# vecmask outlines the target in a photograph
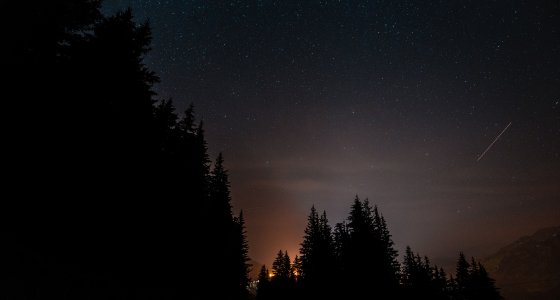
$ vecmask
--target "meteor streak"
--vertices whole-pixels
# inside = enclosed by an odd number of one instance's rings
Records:
[[[486,149],[482,154],[481,153],[477,159],[477,162],[481,160],[483,156],[487,153],[494,144],[500,137],[510,126],[512,123],[513,122],[509,122],[509,123],[502,131],[493,141]]]

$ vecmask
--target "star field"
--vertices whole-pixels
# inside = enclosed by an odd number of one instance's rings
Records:
[[[514,1],[291,1],[115,0],[104,3],[106,13],[131,6],[138,20],[148,19],[153,29],[153,48],[145,61],[162,79],[156,89],[161,98],[172,98],[180,112],[193,102],[198,115],[204,119],[211,155],[223,151],[231,176],[234,207],[245,211],[251,257],[269,265],[279,248],[296,255],[310,205],[326,210],[332,224],[343,220],[356,193],[381,206],[399,250],[408,244],[443,264],[460,249],[482,257],[515,238],[543,226],[557,225],[560,215],[560,58],[560,3],[550,0]],[[477,158],[510,121],[511,127],[478,163]]]

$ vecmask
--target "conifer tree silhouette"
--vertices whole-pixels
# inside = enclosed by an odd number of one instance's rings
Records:
[[[462,251],[461,253],[460,251],[456,266],[456,274],[455,278],[456,286],[456,293],[462,297],[470,299],[471,287],[471,277],[469,272],[470,266],[465,257]]]
[[[130,9],[105,17],[100,12],[101,0],[73,0],[4,2],[1,7],[14,14],[17,24],[8,35],[9,47],[3,47],[12,59],[6,65],[11,77],[7,83],[15,90],[21,91],[19,101],[5,108],[14,114],[8,120],[14,130],[9,137],[13,162],[6,167],[14,179],[12,186],[25,201],[8,201],[1,211],[10,212],[11,218],[3,218],[16,226],[2,228],[13,240],[14,249],[8,249],[8,258],[23,254],[10,251],[32,249],[25,253],[38,253],[37,265],[22,265],[12,261],[6,271],[14,273],[12,288],[5,291],[17,293],[17,284],[25,282],[31,299],[48,298],[64,294],[71,298],[179,298],[204,299],[212,295],[213,282],[208,281],[218,270],[232,270],[220,282],[225,287],[219,290],[220,299],[244,299],[248,283],[248,249],[243,215],[233,219],[230,203],[229,185],[221,154],[212,173],[202,121],[195,127],[194,106],[190,106],[182,117],[178,116],[171,100],[157,101],[152,86],[160,80],[142,61],[150,49],[151,35],[149,24],[135,22]],[[49,272],[37,271],[41,263]],[[72,274],[68,278],[58,274]]]
[[[243,211],[240,211],[239,216],[234,218],[234,222],[236,233],[232,251],[235,262],[234,269],[235,270],[236,284],[237,291],[232,291],[236,299],[247,299],[248,297],[249,275],[251,264],[249,263],[250,259],[248,254],[249,250],[249,246],[247,241],[244,217],[243,216]]]
[[[349,237],[346,255],[342,262],[343,268],[350,274],[347,278],[345,288],[352,297],[357,297],[361,294],[369,294],[374,293],[382,297],[394,297],[398,291],[398,265],[389,232],[383,219],[374,206],[373,208],[367,199],[362,201],[356,196],[351,208],[350,214],[348,218],[348,225]]]
[[[270,287],[269,272],[265,265],[263,265],[260,270],[258,277],[257,292],[257,296],[255,297],[259,300],[263,300],[270,299]]]
[[[279,250],[275,259],[272,266],[272,277],[270,281],[270,299],[290,299],[294,296],[295,284],[295,280],[291,263],[290,257],[286,251]]]
[[[333,237],[331,227],[328,223],[326,212],[324,212],[319,216],[314,206],[312,206],[311,211],[308,217],[308,223],[305,230],[305,236],[300,248],[301,260],[301,285],[304,295],[309,298],[311,294],[319,299],[328,295],[332,295],[333,289],[333,285],[336,272],[336,263]]]
[[[490,278],[483,265],[478,262],[472,256],[471,263],[468,263],[463,253],[460,251],[456,269],[456,276],[453,294],[454,299],[465,299],[469,300],[480,299],[503,299],[495,285],[494,280]]]

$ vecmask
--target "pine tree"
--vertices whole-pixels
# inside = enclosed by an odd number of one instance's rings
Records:
[[[478,264],[473,256],[472,258],[471,256],[471,260],[469,268],[469,275],[470,273],[471,277],[473,276],[478,276],[478,272],[479,272],[478,268]]]
[[[177,154],[175,163],[180,171],[175,176],[183,181],[178,182],[182,187],[186,200],[197,206],[196,209],[201,212],[201,219],[208,208],[198,203],[206,203],[208,184],[207,180],[209,175],[209,162],[204,135],[204,130],[197,128],[194,124],[195,120],[194,113],[194,105],[190,103],[189,107],[177,123],[174,131],[176,136],[176,141],[172,146],[173,152]],[[194,200],[199,199],[199,201]]]
[[[433,275],[432,268],[430,265],[429,259],[425,256],[423,260],[418,254],[414,255],[414,254],[409,246],[407,246],[403,263],[403,269],[401,277],[405,298],[410,298],[431,299],[435,297],[435,291],[433,287]]]
[[[478,275],[477,275],[479,283],[478,282],[479,292],[479,299],[486,300],[496,300],[503,299],[499,292],[499,290],[495,285],[495,280],[490,277],[483,265],[479,261],[477,271],[478,269]]]
[[[219,283],[215,283],[215,292],[214,296],[224,299],[245,299],[248,295],[248,286],[249,282],[248,273],[250,268],[248,254],[248,245],[246,239],[246,234],[243,213],[241,212],[239,216],[234,218],[232,214],[230,187],[228,176],[228,172],[224,166],[223,155],[220,153],[216,159],[213,169],[209,177],[209,201],[207,215],[207,221],[206,252],[214,267],[223,269],[222,278]]]
[[[381,266],[383,274],[381,276],[385,282],[384,285],[388,286],[395,290],[398,286],[398,282],[400,265],[397,259],[399,253],[394,248],[394,242],[393,242],[384,217],[380,214],[376,204],[373,209],[374,220],[380,239],[380,250],[382,254],[381,260],[382,264]]]
[[[212,214],[222,226],[227,226],[232,220],[232,213],[230,189],[230,184],[228,176],[228,172],[224,167],[224,162],[222,153],[219,153],[214,164],[214,167],[211,174],[211,182],[210,197]]]
[[[375,261],[376,251],[376,244],[375,230],[367,207],[364,207],[364,203],[356,196],[352,205],[347,225],[349,236],[347,247],[344,251],[346,254],[343,259],[342,263],[347,275],[344,281],[344,290],[348,293],[350,298],[356,298],[362,295],[372,295],[377,288],[377,283],[375,280],[376,274],[371,273],[377,268]]]
[[[203,121],[200,121],[198,126],[196,130],[196,136],[194,152],[195,164],[194,166],[195,174],[194,182],[199,184],[200,198],[205,199],[208,195],[208,180],[210,165],[210,160],[208,155],[208,151],[203,124]]]
[[[136,24],[133,19],[132,11],[128,9],[107,18],[94,27],[94,35],[91,39],[91,49],[87,51],[79,58],[93,70],[93,75],[100,76],[107,68],[111,68],[111,74],[104,74],[102,78],[95,77],[90,79],[94,82],[101,83],[101,88],[92,91],[92,95],[96,97],[98,101],[103,100],[104,107],[110,114],[107,120],[113,126],[130,134],[135,134],[133,138],[142,139],[146,134],[153,115],[153,93],[151,89],[154,84],[159,81],[158,77],[143,64],[143,57],[150,49],[149,45],[151,41],[151,31],[148,23]],[[143,132],[135,133],[139,130]]]
[[[272,266],[272,270],[271,287],[270,291],[271,299],[288,299],[292,298],[295,288],[295,281],[294,276],[292,270],[291,262],[287,251],[284,252],[280,249],[275,259]]]
[[[154,122],[156,129],[156,134],[159,138],[158,143],[159,150],[161,151],[160,156],[164,153],[168,155],[172,155],[173,149],[169,147],[174,143],[174,132],[176,128],[177,124],[178,117],[175,112],[175,108],[171,100],[163,100],[156,105],[154,111]]]
[[[345,251],[348,247],[348,245],[350,238],[350,234],[348,228],[345,222],[340,223],[336,223],[333,234],[335,254],[336,257],[339,262],[339,266],[341,267],[340,262],[345,255]]]
[[[282,262],[282,273],[286,275],[284,276],[290,280],[290,281],[294,279],[293,269],[292,266],[290,258],[288,254],[287,249],[284,253],[283,259]]]
[[[194,124],[195,123],[194,110],[194,104],[191,103],[185,111],[184,116],[179,123],[179,128],[180,128],[184,135],[195,134],[196,132],[196,128]]]
[[[415,260],[414,254],[409,246],[407,246],[405,252],[402,268],[403,268],[401,276],[402,285],[408,290],[413,289],[416,284],[415,275],[416,277],[417,268]]]
[[[470,266],[465,257],[463,253],[464,252],[460,252],[456,267],[456,277],[455,275],[456,289],[457,293],[463,297],[469,299],[471,290],[470,291],[471,283],[471,277],[469,272]]]
[[[130,290],[129,298],[137,294],[136,288],[145,284],[182,298],[200,298],[212,296],[222,299],[244,298],[248,281],[248,251],[243,214],[233,219],[230,202],[229,185],[221,154],[211,174],[203,125],[195,126],[194,107],[190,106],[179,121],[171,100],[165,100],[156,104],[153,86],[160,79],[144,64],[144,57],[150,49],[151,35],[149,24],[135,22],[130,9],[105,17],[100,14],[100,0],[56,0],[6,3],[16,13],[21,13],[22,26],[17,26],[17,40],[8,43],[10,57],[26,76],[20,78],[14,73],[15,90],[22,90],[21,102],[30,104],[33,109],[13,110],[32,115],[15,117],[26,122],[32,131],[25,127],[21,131],[23,137],[32,137],[19,157],[31,162],[17,167],[24,172],[37,175],[40,180],[24,183],[41,191],[42,196],[59,200],[49,202],[50,208],[43,210],[40,205],[28,205],[37,208],[38,213],[27,211],[25,219],[39,238],[34,246],[52,244],[54,255],[66,262],[91,267],[93,273],[108,274],[107,278],[96,279],[95,283],[107,281],[109,285],[123,284],[123,290]],[[83,295],[71,290],[69,298],[108,298],[95,295]],[[76,209],[71,214],[59,212],[59,207],[67,207],[66,202]],[[215,275],[216,270],[224,270],[220,282],[207,280]],[[85,285],[89,285],[90,275],[84,275]],[[196,277],[185,271],[196,270]],[[59,220],[62,226],[50,221]],[[137,201],[148,198],[155,201]]]
[[[269,272],[265,265],[263,265],[260,270],[258,278],[257,291],[257,299],[260,300],[264,300],[269,299],[270,282],[269,273]]]
[[[294,258],[294,260],[292,266],[292,272],[296,281],[296,282],[300,282],[302,272],[302,262],[300,256],[296,255]]]
[[[346,281],[345,288],[356,297],[361,294],[369,294],[374,290],[380,297],[396,297],[398,286],[398,269],[400,268],[396,259],[396,251],[394,250],[388,229],[384,220],[375,207],[372,207],[370,203],[367,199],[362,201],[356,196],[349,215],[347,228],[349,232],[349,238],[342,262],[342,266],[350,275]]]
[[[433,273],[432,285],[433,289],[433,299],[442,299],[440,300],[448,299],[449,295],[448,290],[447,280],[447,276],[443,268],[439,268],[436,266],[434,266]]]
[[[289,279],[293,278],[291,264],[289,256],[286,250],[284,253],[282,250],[279,250],[275,259],[272,266],[272,272],[274,280],[288,281]]]
[[[236,239],[236,243],[233,245],[234,257],[237,261],[237,264],[235,266],[235,274],[237,277],[237,290],[234,295],[237,295],[236,299],[248,299],[249,274],[251,266],[249,262],[250,260],[248,254],[249,248],[246,236],[245,224],[243,215],[243,211],[241,211],[238,217],[234,219],[235,227],[237,231]]]
[[[459,299],[459,294],[458,290],[457,283],[453,275],[450,275],[448,282],[447,281],[448,290],[451,299]]]
[[[314,206],[312,206],[311,211],[308,217],[307,225],[304,231],[305,235],[302,243],[300,249],[302,263],[302,272],[301,276],[304,278],[313,278],[315,270],[313,265],[315,257],[315,252],[320,240],[319,220],[317,212]]]
[[[482,299],[501,299],[501,295],[495,285],[494,280],[490,278],[484,267],[472,257],[470,265],[466,260],[464,255],[461,251],[457,264],[456,275],[456,283],[455,294],[458,299],[465,299],[469,300]]]
[[[185,264],[185,257],[195,257],[193,249],[205,254],[197,229],[185,234],[184,230],[200,211],[196,205],[208,199],[193,196],[195,188],[185,191],[180,188],[191,183],[182,176],[182,186],[171,180],[180,172],[190,173],[177,161],[192,159],[176,156],[175,145],[176,116],[171,101],[164,101],[155,108],[152,87],[158,80],[142,61],[150,47],[151,33],[148,24],[135,22],[130,9],[104,18],[99,11],[101,1],[89,0],[24,1],[27,8],[18,10],[28,15],[23,18],[37,23],[23,25],[22,31],[30,30],[22,42],[13,45],[25,50],[12,58],[21,59],[29,76],[25,81],[27,89],[21,98],[34,108],[25,119],[34,129],[40,128],[29,142],[37,160],[32,166],[19,166],[23,170],[38,175],[39,181],[25,183],[42,191],[42,196],[55,199],[41,214],[59,222],[45,222],[28,211],[30,226],[43,225],[36,234],[38,242],[47,237],[55,255],[64,262],[91,267],[91,274],[108,274],[94,282],[121,281],[124,289],[136,295],[135,288],[147,283],[155,288],[167,289],[190,283],[185,274],[185,269],[204,270],[202,262],[209,262],[204,256]],[[58,295],[66,294],[70,298],[109,298],[96,295],[82,295],[60,291]],[[73,207],[74,211],[61,213],[60,207]],[[84,286],[90,285],[88,275],[83,275]],[[183,210],[185,199],[190,200],[187,211]],[[171,160],[175,163],[173,168],[166,166]],[[195,276],[195,284],[204,281]],[[184,148],[193,148],[193,142]]]
[[[336,269],[335,264],[334,244],[331,227],[328,223],[326,212],[323,212],[319,218],[314,206],[312,206],[311,211],[308,217],[308,223],[305,232],[304,239],[301,245],[300,251],[301,255],[301,268],[302,272],[301,279],[303,289],[305,294],[325,294],[331,291]]]
[[[373,224],[369,220],[370,215],[367,212],[367,208],[363,205],[358,196],[356,196],[352,205],[350,214],[348,217],[348,227],[351,235],[351,239],[355,240],[359,238],[365,238],[370,232],[370,228]]]

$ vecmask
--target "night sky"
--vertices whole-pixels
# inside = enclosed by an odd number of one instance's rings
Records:
[[[560,224],[560,2],[556,0],[386,1],[270,0],[238,1],[178,0],[106,0],[105,12],[130,6],[139,20],[149,19],[154,34],[152,49],[145,62],[162,78],[156,89],[161,98],[172,98],[180,113],[192,102],[198,116],[204,120],[211,157],[223,152],[230,174],[235,212],[244,209],[252,258],[269,266],[279,249],[287,249],[291,257],[297,254],[311,205],[326,211],[332,225],[346,218],[355,194],[377,204],[386,218],[398,250],[408,245],[438,264],[448,265],[461,249],[469,256],[484,257],[506,244],[541,227]],[[479,156],[511,122],[510,126],[478,162]]]

